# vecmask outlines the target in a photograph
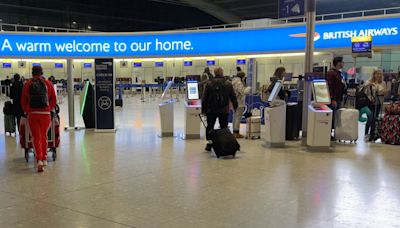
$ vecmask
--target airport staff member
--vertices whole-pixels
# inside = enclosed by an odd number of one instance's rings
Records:
[[[50,113],[56,106],[56,94],[52,83],[43,77],[43,71],[41,66],[34,66],[32,69],[32,78],[24,85],[23,89],[21,102],[23,110],[28,116],[28,121],[32,136],[33,145],[35,152],[38,172],[43,172],[44,168],[47,164],[47,135],[51,120]]]
[[[206,139],[209,140],[205,150],[209,152],[212,150],[212,145],[210,133],[214,128],[215,123],[218,118],[221,129],[228,127],[228,118],[230,102],[232,103],[234,110],[236,110],[238,106],[237,100],[232,84],[224,78],[223,68],[219,67],[214,70],[215,76],[208,84],[207,82],[204,92],[202,102],[202,113],[206,114],[207,118]]]
[[[329,89],[331,101],[330,109],[331,108],[333,112],[332,125],[332,129],[335,129],[335,118],[336,112],[339,108],[340,110],[340,105],[343,99],[343,96],[345,92],[345,82],[341,74],[341,70],[342,70],[344,66],[343,57],[335,57],[333,60],[333,66],[331,70],[327,72],[327,81]]]

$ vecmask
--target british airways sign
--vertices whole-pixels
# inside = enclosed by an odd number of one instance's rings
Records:
[[[268,53],[304,51],[305,47],[305,36],[306,29],[305,24],[299,25],[266,28],[225,30],[178,32],[146,33],[123,33],[73,34],[50,34],[44,33],[40,34],[24,33],[0,33],[0,57],[67,58],[120,57],[124,58],[131,57],[163,57],[186,56],[201,56]],[[386,17],[388,18],[359,19],[361,20],[321,23],[317,24],[314,37],[316,49],[351,48],[351,37],[358,36],[373,36],[374,46],[387,46],[400,45],[400,36],[399,31],[400,17]]]

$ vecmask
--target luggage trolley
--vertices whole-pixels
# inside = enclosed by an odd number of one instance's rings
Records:
[[[48,152],[51,152],[53,161],[56,161],[57,157],[57,149],[59,146],[60,141],[60,137],[59,126],[60,126],[59,119],[57,112],[52,112],[51,115],[51,122],[50,127],[48,133]],[[25,158],[26,162],[29,162],[29,156],[30,152],[34,153],[32,138],[30,131],[29,124],[26,118],[27,117],[22,117],[26,119],[22,120],[21,119],[20,130],[20,142],[21,146],[24,150],[25,154]]]

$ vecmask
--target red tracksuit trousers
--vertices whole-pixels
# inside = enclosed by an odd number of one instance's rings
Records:
[[[47,140],[48,139],[47,135],[50,125],[50,123],[51,119],[50,114],[38,114],[32,113],[28,115],[28,120],[32,137],[32,140],[35,153],[36,157],[36,160],[39,161],[47,160],[47,145],[48,147]]]

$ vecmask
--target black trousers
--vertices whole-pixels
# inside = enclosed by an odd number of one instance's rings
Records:
[[[205,116],[207,116],[207,123],[206,134],[206,138],[207,140],[211,140],[210,133],[213,129],[217,119],[218,119],[219,123],[221,129],[229,127],[228,126],[228,114],[222,113],[209,113]]]
[[[367,123],[366,129],[366,133],[367,133],[367,129],[369,130],[370,128],[370,134],[373,139],[376,137],[377,137],[376,132],[376,120],[378,119],[382,106],[379,104],[375,105],[370,106],[371,111],[373,112],[373,116],[371,122]]]

